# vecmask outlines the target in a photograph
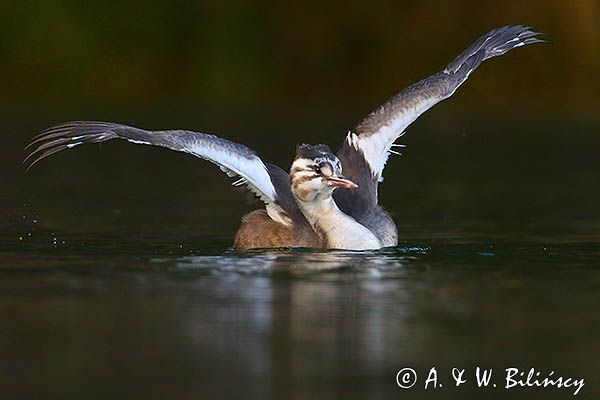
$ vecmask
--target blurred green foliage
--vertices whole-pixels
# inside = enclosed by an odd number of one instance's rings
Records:
[[[111,2],[72,1],[2,1],[0,5],[0,117],[14,115],[47,115],[57,112],[104,109],[153,110],[161,107],[193,109],[200,106],[273,108],[284,107],[329,107],[339,109],[351,104],[355,107],[373,107],[405,86],[438,70],[481,34],[495,27],[507,24],[525,24],[545,33],[550,45],[536,46],[516,52],[477,72],[477,83],[458,100],[473,106],[478,102],[490,106],[508,107],[519,105],[542,109],[549,107],[595,110],[600,99],[600,86],[597,76],[600,66],[600,4],[599,0],[469,1],[393,1],[389,0],[281,2],[231,0],[227,1]]]

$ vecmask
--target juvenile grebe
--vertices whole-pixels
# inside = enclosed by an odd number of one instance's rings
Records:
[[[234,246],[239,249],[286,247],[308,247],[358,250],[375,249],[398,244],[397,228],[389,214],[378,205],[377,188],[390,153],[394,153],[394,143],[414,120],[434,105],[452,95],[456,90],[484,60],[504,54],[514,48],[543,41],[537,38],[537,33],[524,26],[506,26],[489,32],[478,39],[443,70],[404,89],[370,114],[354,129],[348,133],[336,156],[326,145],[299,145],[289,174],[275,165],[263,162],[257,153],[245,146],[208,134],[182,130],[150,131],[115,123],[83,121],[69,122],[49,128],[33,139],[26,149],[31,151],[24,161],[28,169],[42,159],[62,150],[86,143],[95,143],[117,138],[140,144],[159,146],[192,154],[216,164],[230,177],[238,177],[234,185],[245,185],[265,203],[265,209],[256,210],[245,216],[234,240]]]

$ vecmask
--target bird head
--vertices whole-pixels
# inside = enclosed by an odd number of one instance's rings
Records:
[[[296,198],[306,202],[329,197],[336,188],[342,188],[355,189],[359,186],[342,175],[342,169],[340,160],[334,155],[328,146],[324,145],[311,145],[303,144],[298,146],[295,159],[291,167],[290,173],[291,185],[292,191]]]

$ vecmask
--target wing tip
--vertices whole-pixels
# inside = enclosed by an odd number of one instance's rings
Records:
[[[69,121],[48,127],[32,138],[31,142],[25,146],[24,151],[26,154],[23,163],[28,171],[36,164],[43,159],[60,151],[74,147],[87,142],[98,142],[110,139],[111,129],[120,126],[119,124],[97,121]]]

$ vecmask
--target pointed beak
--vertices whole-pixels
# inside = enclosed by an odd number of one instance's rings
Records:
[[[354,189],[358,188],[358,185],[350,180],[340,175],[334,175],[330,176],[325,178],[325,179],[327,186],[333,187],[337,187],[350,189]]]

